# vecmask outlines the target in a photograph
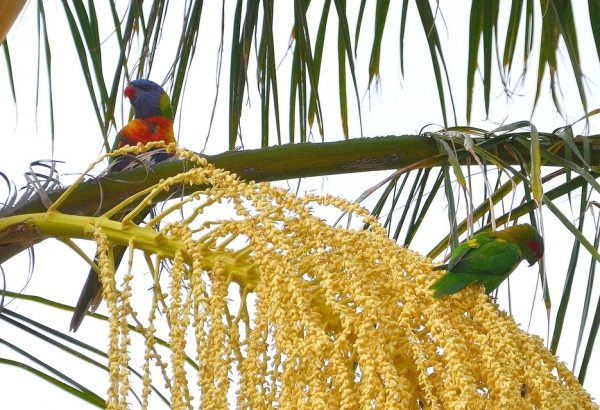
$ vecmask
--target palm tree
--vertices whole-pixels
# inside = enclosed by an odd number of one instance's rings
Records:
[[[381,233],[410,248],[419,236],[428,240],[427,258],[440,259],[467,235],[520,219],[542,229],[548,244],[560,237],[573,248],[566,271],[540,263],[540,287],[553,330],[548,348],[556,355],[561,340],[569,339],[578,382],[585,383],[599,325],[600,308],[593,285],[600,233],[595,216],[598,169],[597,136],[587,132],[594,115],[588,101],[595,83],[585,78],[572,4],[568,1],[471,2],[470,12],[465,89],[458,91],[443,33],[445,11],[421,0],[394,5],[390,2],[296,1],[286,7],[272,1],[250,1],[216,7],[197,0],[181,5],[164,1],[97,4],[64,1],[59,21],[68,28],[79,60],[55,63],[52,26],[41,0],[37,5],[41,63],[47,75],[52,141],[60,141],[58,106],[60,92],[51,80],[65,67],[82,76],[106,152],[118,123],[122,85],[134,78],[163,77],[182,129],[194,130],[189,141],[199,151],[210,141],[199,132],[198,116],[213,120],[227,100],[227,151],[201,159],[189,151],[178,151],[180,160],[125,172],[116,178],[88,170],[70,186],[62,188],[55,162],[33,164],[25,190],[11,194],[0,214],[0,262],[4,263],[48,238],[56,238],[84,256],[75,239],[94,239],[104,250],[97,264],[104,275],[111,327],[110,368],[100,364],[110,375],[108,407],[124,406],[129,393],[124,382],[137,367],[128,362],[129,275],[115,282],[110,249],[115,242],[144,252],[131,257],[154,276],[148,320],[135,318],[138,345],[146,349],[140,402],[145,402],[149,391],[167,406],[185,405],[192,389],[185,384],[186,370],[197,372],[204,402],[226,397],[230,366],[239,363],[240,406],[255,407],[259,396],[269,403],[332,403],[338,392],[358,395],[362,404],[396,402],[415,408],[451,404],[453,399],[516,400],[542,407],[546,399],[534,376],[503,380],[507,396],[498,397],[494,369],[466,371],[457,368],[468,359],[473,366],[499,356],[490,352],[502,334],[511,336],[502,342],[529,346],[533,358],[559,373],[555,401],[567,393],[558,390],[561,381],[581,406],[590,401],[554,357],[542,350],[539,338],[525,339],[509,317],[486,308],[493,303],[476,288],[439,303],[422,294],[433,277],[418,274],[432,269],[429,261],[396,249]],[[399,34],[400,72],[426,64],[438,91],[421,110],[440,112],[428,121],[442,124],[407,136],[399,114],[397,135],[364,139],[365,100],[387,86],[381,72],[384,62],[399,55],[385,40],[394,28]],[[348,202],[333,198],[291,197],[278,189],[232,181],[221,169],[257,183],[382,170],[398,170],[384,180],[373,181],[360,200],[371,200],[372,217]],[[499,88],[512,99],[518,84],[532,77],[527,68],[538,66],[532,110],[548,110],[547,89],[554,112],[563,116],[565,125],[554,129],[519,118],[519,122],[473,126],[474,114],[502,118],[504,108],[490,98]],[[38,356],[18,345],[4,343],[27,360],[0,359],[6,367],[20,366],[93,405],[104,406],[105,399],[85,387],[86,382],[57,372],[48,361],[30,365]],[[74,341],[60,331],[5,307],[2,316],[8,326],[21,328],[38,340],[38,345],[65,348]],[[311,215],[309,206],[332,205],[361,229],[334,229]],[[140,211],[142,198],[159,206],[156,217],[137,227],[110,220],[111,215],[124,214],[127,221]],[[430,60],[411,58],[408,31],[416,14]],[[50,300],[9,290],[8,296],[41,304],[45,310],[70,309],[57,291]],[[170,396],[147,377],[149,363],[170,360],[174,361],[165,376]],[[197,52],[207,36],[219,45],[215,76],[205,75],[206,53]],[[568,309],[576,280],[589,264],[581,308]],[[20,95],[15,79],[10,37],[3,45],[13,99]],[[600,44],[600,4],[588,2],[594,44]],[[195,319],[197,352],[185,350],[182,344],[190,315]],[[562,98],[558,81],[559,69],[574,85],[575,94]],[[447,212],[448,227],[437,237],[430,234],[431,226],[439,223],[438,209]],[[239,313],[226,301],[233,282],[240,287]],[[436,315],[460,326],[461,341],[444,329]],[[390,290],[382,277],[401,282],[405,272],[414,283]],[[401,344],[387,365],[377,356],[393,343]],[[76,341],[79,350],[68,353],[86,361],[93,347]],[[562,105],[577,106],[581,119],[570,124]],[[378,270],[378,264],[393,263],[396,251],[402,271]],[[438,357],[438,348],[446,353],[467,352],[458,362]],[[499,305],[512,313],[527,306],[528,301]],[[549,291],[559,288],[564,283],[557,310]],[[569,320],[580,322],[575,337],[565,330]],[[195,106],[208,100],[215,108],[201,113]],[[169,319],[152,331],[159,310]],[[397,322],[405,324],[412,323],[388,339]],[[466,108],[456,106],[457,94],[466,95]],[[169,286],[171,299],[162,298],[161,286]],[[470,386],[459,383],[460,375],[474,379]],[[413,305],[427,312],[407,315]],[[209,98],[198,99],[197,83]],[[260,101],[259,110],[249,108],[248,102]],[[0,10],[16,4],[0,0]],[[330,275],[331,266],[346,279]],[[151,228],[162,221],[161,235]],[[311,342],[324,346],[313,353]],[[214,213],[200,220],[201,210]],[[374,248],[382,254],[368,259]],[[37,265],[34,274],[49,268]]]

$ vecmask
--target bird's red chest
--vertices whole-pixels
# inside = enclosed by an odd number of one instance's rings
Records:
[[[145,144],[156,141],[162,141],[168,144],[174,142],[173,123],[170,119],[163,117],[151,117],[142,119],[138,118],[131,121],[120,131],[121,140],[119,144],[119,148],[128,145],[133,146],[139,143],[146,145]]]

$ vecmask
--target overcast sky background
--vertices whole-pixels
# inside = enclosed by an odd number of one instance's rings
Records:
[[[398,24],[389,23],[384,36],[380,92],[367,95],[367,76],[374,10],[366,8],[358,50],[357,77],[362,103],[363,132],[365,137],[416,134],[427,124],[443,124],[429,54],[416,8],[411,2],[405,44],[405,76],[401,76],[398,52]],[[36,115],[37,32],[35,3],[29,5],[8,35],[17,92],[17,107],[11,101],[5,63],[0,62],[0,133],[5,149],[0,151],[0,170],[20,187],[24,182],[22,175],[32,161],[52,158],[47,101],[46,74],[41,67],[39,102]],[[68,28],[61,2],[45,2],[51,43],[55,115],[54,159],[65,162],[58,167],[66,185],[102,153],[102,140]],[[220,4],[205,1],[198,47],[178,116],[177,133],[180,145],[195,151],[203,150],[214,99],[216,67],[220,26]],[[490,120],[485,120],[481,84],[477,82],[472,125],[490,130],[502,123],[530,120],[542,131],[550,131],[583,116],[574,80],[567,69],[560,78],[567,120],[557,114],[545,86],[538,106],[531,117],[537,67],[531,64],[524,88],[516,89],[520,95],[508,100],[503,93],[499,77],[495,75]],[[25,293],[57,298],[60,293],[62,303],[75,303],[87,274],[86,264],[65,247],[50,240],[36,246],[36,269]],[[444,22],[438,25],[450,74],[460,126],[465,123],[465,95],[469,2],[462,0],[441,4]],[[7,408],[31,408],[42,405],[46,408],[86,408],[81,401],[53,388],[45,390],[46,383],[20,370],[5,368],[0,374],[0,390]],[[529,269],[523,264],[511,278],[513,317],[525,330],[533,313],[531,332],[547,338],[546,313],[539,291],[534,298],[538,268]],[[325,51],[322,74],[320,92],[325,114],[325,141],[341,140],[343,136],[339,122],[335,7],[330,11],[331,27]],[[554,315],[559,302],[573,240],[548,211],[544,211],[546,255]],[[389,175],[392,171],[316,178],[277,183],[300,192],[326,193],[353,199]],[[590,109],[600,108],[600,68],[593,47],[586,6],[574,1],[583,69],[588,79],[588,103]],[[219,102],[205,153],[216,154],[227,150],[228,132],[227,124],[230,38],[226,36]],[[167,23],[177,28],[163,32],[163,42],[150,78],[160,84],[167,74],[173,48],[163,46],[178,41],[181,12],[176,12],[186,4],[180,1],[171,3]],[[259,148],[260,106],[256,87],[250,87],[249,105],[244,108],[242,130],[245,149]],[[444,200],[433,205],[440,216],[416,238],[411,248],[425,254],[446,234],[448,225]],[[289,78],[291,54],[285,56],[293,21],[288,13],[276,13],[276,44],[281,61],[278,74],[280,80]],[[53,312],[52,316],[25,302],[12,302],[8,308],[36,316],[42,321],[66,332],[71,318],[68,312]],[[4,264],[8,290],[17,291],[25,284],[28,260],[24,254]],[[579,318],[571,316],[572,320],[565,329],[559,350],[559,357],[571,365]],[[105,330],[87,318],[76,337],[105,350]],[[595,351],[585,385],[594,397],[600,396],[600,352]],[[83,367],[71,370],[74,377],[85,375],[102,387],[94,391],[104,394],[106,376],[103,372]],[[12,327],[0,322],[0,334],[25,346],[29,344]],[[115,45],[110,21],[100,29],[107,51]],[[358,114],[351,100],[350,136],[359,137]],[[575,281],[583,293],[588,269],[582,264]],[[229,33],[235,2],[228,1],[225,32]],[[114,62],[110,53],[103,50],[107,76],[113,72]],[[281,105],[286,107],[289,101],[287,84],[279,89]],[[501,306],[507,310],[507,286],[501,285],[499,297]],[[322,11],[321,2],[312,1],[313,25]],[[569,312],[581,312],[582,298],[570,301]],[[389,16],[400,16],[400,2],[391,2]],[[15,353],[0,345],[0,357],[19,358]],[[567,215],[572,215],[567,201],[563,197],[557,202]],[[504,0],[500,15],[506,21],[510,2]],[[598,134],[599,121],[592,117],[590,134]],[[25,382],[31,395],[10,394],[22,388]],[[97,4],[100,22],[109,11]],[[120,126],[126,121],[129,105],[126,101]],[[255,66],[252,62],[247,74],[254,82]],[[594,309],[600,290],[597,285],[592,300]],[[364,203],[370,209],[378,193]],[[94,244],[81,245],[92,255]],[[337,215],[330,213],[322,216],[332,222]],[[60,362],[64,357],[57,354],[54,359]],[[287,135],[287,124],[281,130]],[[588,227],[592,239],[593,227]]]

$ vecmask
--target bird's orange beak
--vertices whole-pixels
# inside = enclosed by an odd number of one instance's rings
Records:
[[[135,97],[135,90],[134,86],[130,85],[128,85],[124,90],[124,92],[123,92],[126,97],[131,100]]]

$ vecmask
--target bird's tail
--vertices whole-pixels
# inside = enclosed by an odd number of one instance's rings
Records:
[[[81,324],[89,309],[95,311],[99,305],[102,299],[102,285],[98,276],[98,275],[94,269],[90,269],[89,273],[74,311],[70,325],[70,330],[76,332]],[[118,267],[128,247],[120,246],[115,246],[113,249],[114,265]]]

